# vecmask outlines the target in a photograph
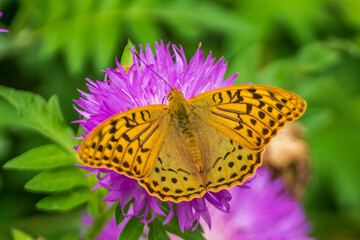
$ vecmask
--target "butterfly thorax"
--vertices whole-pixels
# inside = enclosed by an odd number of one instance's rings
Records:
[[[172,88],[170,93],[169,93],[167,97],[169,102],[170,111],[173,115],[178,117],[183,118],[189,117],[190,113],[190,106],[187,100],[186,100],[181,92],[175,88]]]
[[[190,160],[197,170],[202,175],[204,169],[204,165],[203,161],[199,147],[199,138],[197,133],[194,127],[193,121],[191,115],[191,108],[190,103],[186,100],[181,92],[175,88],[173,88],[168,96],[170,112],[174,118],[175,123],[179,129],[179,137],[184,139]]]

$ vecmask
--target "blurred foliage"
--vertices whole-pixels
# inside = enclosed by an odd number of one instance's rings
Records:
[[[0,165],[7,164],[6,169],[0,169],[0,239],[30,239],[27,234],[54,239],[70,239],[78,233],[81,224],[80,218],[85,202],[89,200],[88,209],[90,213],[103,212],[104,206],[96,205],[105,193],[99,191],[94,195],[88,196],[88,186],[78,178],[83,172],[75,173],[67,167],[76,160],[67,150],[77,143],[70,138],[77,126],[68,127],[69,122],[79,117],[72,107],[72,100],[79,98],[78,88],[86,91],[84,78],[102,79],[105,75],[99,70],[114,66],[115,57],[119,57],[129,37],[134,43],[154,45],[159,39],[182,45],[189,58],[195,51],[199,42],[203,42],[203,50],[207,52],[211,50],[216,57],[224,56],[229,60],[227,75],[239,72],[237,83],[251,82],[277,86],[297,93],[308,101],[308,110],[300,122],[307,128],[306,139],[310,145],[312,176],[307,188],[303,201],[307,214],[313,225],[313,236],[322,239],[360,239],[360,188],[356,185],[360,182],[359,167],[360,154],[356,149],[359,142],[360,128],[360,0],[306,0],[242,1],[228,0],[222,1],[188,0],[172,1],[150,0],[121,1],[69,0],[58,1],[36,0],[2,0],[0,4],[0,9],[4,14],[0,21],[0,28],[8,28],[11,32],[0,34],[0,85],[33,92],[39,94],[21,93],[21,97],[7,88],[1,88],[0,111]],[[58,186],[44,186],[40,178],[48,179],[56,173],[59,178]],[[51,197],[55,194],[60,195],[70,191],[62,202],[54,206]],[[20,171],[10,170],[14,161],[27,162]],[[62,176],[71,176],[66,185],[60,184]],[[43,159],[41,155],[55,151],[60,153]],[[42,160],[49,162],[49,168],[42,172],[43,168]],[[69,196],[78,201],[76,205],[69,205]],[[28,102],[36,103],[24,108]],[[57,210],[53,212],[43,211],[47,209]],[[37,160],[28,163],[29,158]],[[63,133],[59,137],[53,133]]]

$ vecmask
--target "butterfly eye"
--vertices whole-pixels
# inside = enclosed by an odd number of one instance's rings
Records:
[[[167,96],[168,101],[172,100],[173,96],[173,93],[169,93]]]

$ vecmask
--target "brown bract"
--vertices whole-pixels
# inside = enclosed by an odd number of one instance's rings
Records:
[[[304,192],[304,188],[310,176],[309,167],[308,144],[303,139],[304,128],[300,124],[292,123],[285,126],[271,142],[266,149],[264,156],[264,166],[271,169],[274,177],[282,177],[287,187],[295,198],[300,198]]]

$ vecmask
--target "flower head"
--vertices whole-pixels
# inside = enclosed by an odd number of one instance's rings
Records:
[[[6,29],[0,29],[0,32],[10,32]],[[0,14],[0,19],[2,17],[3,13],[1,11]]]
[[[171,87],[177,87],[184,95],[188,99],[200,93],[221,87],[232,85],[236,77],[236,73],[224,81],[227,64],[223,58],[216,61],[210,54],[204,59],[203,51],[198,49],[188,65],[183,49],[169,44],[165,46],[162,42],[155,45],[155,56],[147,44],[144,54],[140,45],[140,57],[145,63],[141,62],[135,55],[133,59],[134,63],[126,72],[116,60],[117,69],[109,68],[105,70],[105,81],[93,81],[87,79],[90,93],[81,92],[82,97],[74,102],[83,110],[74,107],[80,114],[80,120],[76,121],[87,132],[80,138],[85,138],[88,133],[104,120],[114,115],[132,108],[153,104],[161,104],[167,101],[165,97],[170,91],[170,87],[164,83],[163,78]],[[162,203],[159,199],[148,194],[144,188],[135,180],[108,169],[79,166],[97,174],[99,181],[95,187],[104,187],[110,191],[104,200],[111,202],[119,201],[123,209],[133,198],[132,207],[124,214],[128,216],[138,216],[145,223],[153,220],[157,214],[166,216],[164,224],[168,222],[175,215],[173,202],[167,202],[170,211],[166,213],[159,208]],[[191,201],[178,203],[176,215],[179,220],[181,230],[195,228],[201,217],[210,227],[210,217],[207,207],[208,203],[223,211],[228,211],[231,197],[228,190],[223,190],[217,193],[206,193],[202,198],[198,198]],[[149,217],[150,210],[154,211]],[[99,173],[106,173],[105,177]],[[144,209],[144,213],[140,212]]]
[[[209,206],[209,213],[212,219],[213,225],[211,229],[204,227],[204,235],[207,240],[227,239],[238,239],[249,240],[253,239],[264,240],[293,239],[312,239],[308,237],[310,231],[310,227],[302,210],[298,203],[290,196],[289,192],[285,190],[283,182],[280,178],[272,180],[268,169],[259,168],[256,177],[247,183],[248,188],[237,186],[228,191],[232,194],[232,198],[229,203],[231,208],[227,213],[218,211],[216,208]],[[114,218],[112,218],[97,238],[98,240],[107,239],[117,239],[128,219],[127,218],[117,227]],[[82,221],[89,226],[92,218],[86,215]],[[174,235],[169,234],[173,240],[181,238]],[[140,238],[145,240],[145,237]],[[204,220],[200,222],[203,224]]]

